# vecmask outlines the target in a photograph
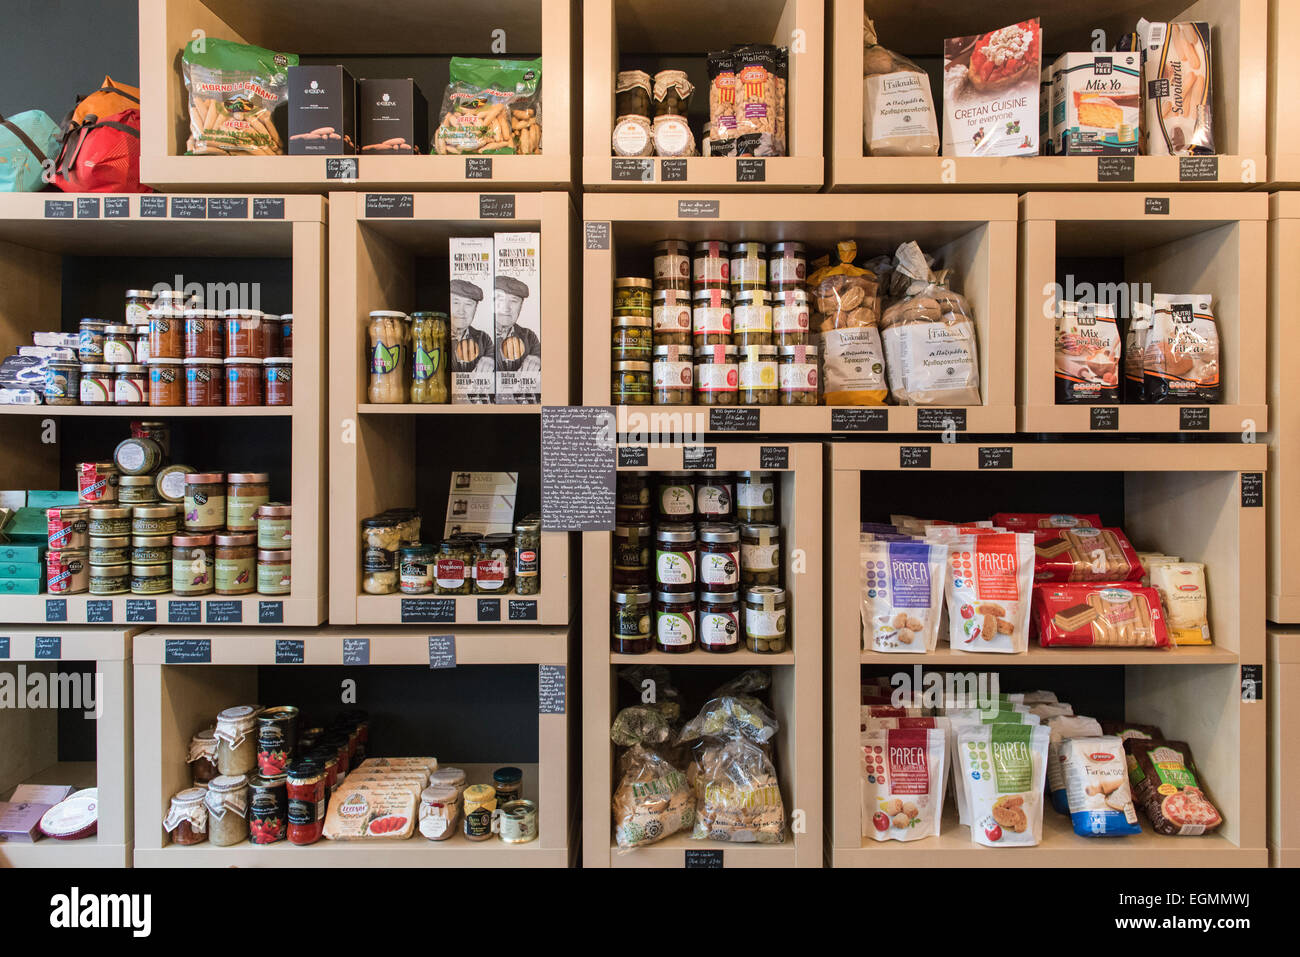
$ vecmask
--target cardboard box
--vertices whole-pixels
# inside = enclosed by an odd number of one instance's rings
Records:
[[[43,578],[36,579],[22,578],[0,578],[0,594],[21,595],[38,595],[42,593],[45,584]]]
[[[288,70],[289,102],[289,155],[355,155],[356,83],[347,70],[340,66],[290,66]]]
[[[541,366],[542,358],[540,302],[540,234],[536,232],[509,232],[494,234],[494,303],[496,350],[496,403],[501,404],[539,404],[541,400]]]
[[[75,490],[32,490],[27,493],[26,507],[43,510],[55,507],[77,506],[79,502],[79,493]]]
[[[0,508],[16,510],[27,506],[27,490],[5,490],[0,492]]]
[[[517,498],[513,495],[464,495],[452,493],[449,499],[444,536],[449,536],[462,532],[472,532],[482,535],[513,532],[514,512]]]
[[[39,823],[44,814],[55,805],[23,802],[0,802],[0,842],[33,843],[40,838]]]
[[[79,348],[80,338],[78,333],[47,332],[33,332],[33,342],[34,346],[51,347],[58,347],[70,349],[76,352]]]
[[[50,785],[24,784],[17,787],[9,799],[10,803],[22,803],[43,804],[50,806],[58,804],[73,794],[78,789],[71,785]]]
[[[38,545],[48,542],[48,519],[44,507],[38,508],[30,506],[16,511],[11,520],[2,530],[7,541],[16,544],[27,544]]]
[[[0,545],[0,561],[10,562],[43,563],[45,553],[47,549],[45,545],[30,545],[7,543]]]
[[[1038,155],[1040,117],[1039,98],[1042,75],[1040,21],[1035,18],[985,33],[944,40],[943,156],[1005,156]]]
[[[426,99],[412,78],[402,79],[361,79],[358,85],[358,152],[363,155],[413,155],[425,152],[429,141],[428,130],[429,107]]]
[[[44,578],[45,572],[45,565],[41,563],[9,563],[0,563],[0,577],[7,578]]]
[[[453,404],[491,404],[496,390],[494,332],[494,240],[489,237],[449,239],[450,281],[451,384]]]
[[[1052,97],[1052,139],[1056,155],[1138,155],[1141,108],[1141,55],[1133,52],[1108,52],[1104,53],[1067,53],[1058,58],[1053,68]]]

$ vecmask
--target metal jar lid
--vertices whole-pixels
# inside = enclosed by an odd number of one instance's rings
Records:
[[[184,477],[184,484],[188,485],[205,484],[215,484],[225,482],[225,473],[204,473],[194,472],[187,473]]]
[[[230,484],[267,484],[271,481],[269,473],[229,473],[227,479]]]
[[[668,254],[671,255],[684,255],[688,253],[690,249],[690,244],[686,240],[669,239],[657,241],[654,245],[653,248],[654,253],[658,255]]]
[[[660,525],[656,532],[656,540],[661,543],[678,544],[694,544],[696,539],[695,526],[682,523],[666,523]]]
[[[651,363],[642,361],[622,361],[613,363],[613,372],[623,372],[644,373],[648,375],[652,372],[652,367]]]
[[[745,258],[751,255],[757,258],[762,258],[766,256],[767,252],[767,248],[766,244],[759,242],[746,241],[734,244],[731,251],[733,258]]]
[[[180,509],[176,504],[164,504],[160,505],[140,506],[133,507],[132,518],[141,518],[152,519],[174,517],[179,515]]]
[[[766,606],[784,603],[786,598],[785,589],[774,586],[756,586],[747,590],[745,594],[745,601],[749,603],[758,604]]]
[[[174,547],[182,548],[205,547],[211,547],[214,543],[214,536],[211,534],[202,535],[184,534],[177,534],[172,536],[171,540]]]
[[[643,315],[619,315],[614,317],[614,327],[636,327],[649,328],[651,325],[651,318]]]
[[[704,256],[721,258],[728,254],[730,250],[730,246],[727,242],[719,241],[703,240],[694,243],[692,248],[696,256]]]
[[[137,578],[153,578],[170,577],[172,573],[171,569],[167,564],[157,565],[146,565],[132,564],[130,567],[131,576]]]
[[[656,596],[656,601],[663,604],[672,605],[682,605],[695,603],[696,599],[694,592],[676,593],[658,592]]]
[[[783,257],[788,255],[792,258],[799,258],[805,255],[806,247],[802,242],[794,241],[781,241],[771,245],[769,253],[773,256],[781,256]]]
[[[130,506],[120,507],[90,508],[89,512],[89,517],[91,521],[130,518],[132,514],[132,509]]]
[[[699,597],[702,603],[707,604],[739,604],[739,596],[737,592],[702,592]]]
[[[733,544],[740,542],[740,533],[737,526],[723,523],[712,523],[699,526],[699,541],[720,544]]]
[[[215,534],[215,545],[225,547],[238,547],[255,545],[256,539],[256,535],[251,533],[246,534]]]
[[[651,595],[649,589],[639,586],[632,586],[623,588],[615,588],[612,592],[612,600],[615,605],[648,605],[651,601]]]

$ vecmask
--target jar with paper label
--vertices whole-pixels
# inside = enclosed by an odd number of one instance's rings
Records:
[[[91,566],[92,584],[93,590],[93,578],[96,566],[104,566],[125,564],[129,560],[131,547],[130,536],[114,536],[110,537],[93,537],[89,539],[88,560]]]
[[[744,589],[761,585],[779,585],[781,581],[781,527],[775,524],[757,523],[741,525],[741,582]]]
[[[184,846],[190,846],[202,843],[207,840],[208,820],[208,813],[206,805],[207,789],[202,787],[192,787],[181,791],[172,797],[168,812],[163,823],[164,830],[169,834],[172,843]]]
[[[256,719],[259,710],[256,706],[243,705],[226,708],[217,715],[215,733],[218,741],[216,754],[218,771],[223,775],[236,775],[245,774],[255,769],[257,760]]]
[[[539,516],[531,515],[518,520],[515,525],[514,570],[514,587],[515,593],[522,596],[539,594],[541,589],[541,578],[540,574],[542,522]]]
[[[249,358],[262,359],[266,357],[265,349],[265,335],[262,327],[264,314],[256,310],[231,309],[224,312],[226,357]]]
[[[756,345],[772,345],[772,311],[766,291],[759,289],[748,289],[734,294],[732,335],[734,344],[740,347]]]
[[[183,337],[184,313],[171,308],[156,306],[149,314],[149,349],[151,358],[155,359],[162,358],[179,360],[184,358]]]
[[[263,365],[264,385],[264,403],[268,406],[287,407],[293,404],[293,359],[286,357],[273,357],[265,360]],[[424,390],[425,383],[418,383],[421,387],[420,394],[423,398],[414,401],[426,402],[424,396],[436,394],[434,386]],[[412,384],[413,396],[415,395],[416,384]]]
[[[89,548],[89,509],[84,506],[64,506],[47,509],[46,513],[48,546],[50,550],[77,550]]]
[[[767,345],[738,347],[738,404],[746,406],[776,405],[778,397],[778,368],[776,347]]]
[[[125,307],[124,316],[126,323],[132,326],[148,326],[148,314],[154,304],[156,297],[155,293],[149,290],[130,289],[125,292]]]
[[[655,651],[677,654],[690,652],[694,648],[696,639],[696,596],[693,591],[688,593],[660,592],[656,594],[655,613]]]
[[[107,324],[102,321],[91,318],[82,318],[79,323],[78,352],[78,359],[83,364],[103,364],[104,348],[104,340]]]
[[[616,472],[616,523],[620,525],[642,524],[650,521],[652,516],[651,495],[648,472]]]
[[[231,597],[255,593],[256,587],[256,536],[249,534],[216,534],[215,539],[215,594]]]
[[[122,364],[114,367],[114,404],[118,406],[142,406],[149,403],[149,374],[147,366],[134,364]]]
[[[225,359],[225,326],[221,314],[215,310],[186,310],[184,317],[184,354],[186,358]]]
[[[259,549],[290,549],[292,544],[292,505],[280,503],[266,503],[259,508],[256,515],[258,544]]]
[[[694,525],[682,523],[664,523],[656,531],[655,585],[660,593],[694,593],[696,586],[696,531]]]
[[[186,530],[192,532],[212,532],[226,528],[227,508],[227,491],[226,476],[222,473],[189,473],[184,476],[185,494],[183,509],[183,523]]]
[[[172,560],[172,535],[132,535],[131,540],[131,547],[128,560],[134,565],[144,566],[149,565],[169,565]]]
[[[83,363],[80,368],[79,389],[80,404],[84,406],[107,406],[114,404],[115,394],[115,375],[113,366],[99,363]]]
[[[188,358],[183,361],[183,368],[185,380],[185,404],[190,407],[215,407],[225,405],[225,387],[224,364],[222,359]]]
[[[734,518],[734,507],[733,484],[731,473],[723,471],[705,471],[694,474],[695,498],[695,521],[700,522],[731,522]]]
[[[731,295],[726,288],[713,288],[711,289],[697,289],[693,296],[692,320],[695,346],[699,347],[707,345],[730,345],[732,341],[732,326],[733,320]]]
[[[171,537],[172,551],[172,591],[179,596],[198,596],[212,593],[214,589],[215,558],[214,537],[210,535],[177,534]]]
[[[697,404],[704,406],[735,406],[738,400],[738,372],[736,346],[713,345],[696,348],[695,387]]]
[[[653,405],[688,406],[694,402],[694,372],[693,349],[688,345],[656,345],[653,366]]]
[[[771,298],[773,321],[773,343],[779,347],[801,345],[810,343],[810,301],[807,293],[802,289],[775,293]]]
[[[694,473],[687,471],[669,471],[659,473],[656,483],[656,506],[658,518],[662,521],[673,522],[688,522],[692,520],[695,512]]]
[[[205,800],[209,819],[209,842],[218,846],[232,846],[247,840],[249,836],[248,814],[249,808],[248,778],[242,773],[237,775],[222,775],[209,782]]]
[[[652,651],[651,618],[651,594],[648,588],[642,586],[614,587],[611,596],[611,651],[620,654],[640,654]]]
[[[249,777],[249,817],[250,843],[257,845],[270,845],[285,840],[287,836],[288,802],[286,783],[287,775],[282,772],[274,774],[256,774]]]
[[[730,273],[730,282],[733,292],[743,290],[765,290],[767,286],[767,246],[762,243],[746,241],[734,244],[731,250]]]
[[[691,252],[689,242],[682,240],[669,239],[656,242],[653,248],[653,275],[655,290],[688,290],[691,285]]]
[[[438,547],[431,572],[434,593],[441,595],[468,594],[472,591],[473,571],[473,556],[471,543],[467,540],[454,538],[442,542]]]
[[[806,260],[806,249],[802,242],[784,241],[773,244],[769,249],[768,260],[768,278],[769,288],[775,292],[786,292],[800,287],[807,281]]]
[[[55,406],[75,406],[80,404],[80,374],[81,366],[78,361],[62,361],[52,360],[47,362],[42,388],[42,392],[45,404]]]
[[[139,596],[155,596],[165,594],[171,591],[171,568],[166,565],[145,565],[131,564],[130,569],[130,588],[131,594]]]
[[[442,841],[452,837],[459,815],[459,792],[454,787],[427,787],[421,794],[418,829],[421,835],[430,840]]]
[[[103,363],[113,365],[126,365],[135,363],[134,330],[128,325],[107,325],[105,329],[103,351]]]
[[[648,362],[652,359],[653,340],[651,319],[638,316],[621,315],[614,318],[611,360],[616,363],[625,361]]]
[[[719,241],[703,241],[694,243],[692,261],[692,282],[695,289],[725,288],[729,286],[730,270],[730,247],[728,243]]]
[[[257,528],[257,513],[261,506],[270,501],[270,473],[230,473],[227,478],[225,527],[232,532],[255,532]]]
[[[734,592],[740,587],[740,533],[735,525],[716,523],[699,525],[698,534],[698,576],[701,592]]]
[[[218,740],[213,726],[196,733],[191,737],[187,762],[190,768],[191,778],[195,785],[205,784],[220,774],[217,765]]]
[[[731,653],[739,649],[741,636],[740,606],[738,593],[734,590],[727,592],[706,592],[699,595],[697,637],[699,646],[702,651],[713,653]]]
[[[282,345],[281,320],[278,315],[267,314],[262,316],[262,352],[263,358],[270,358],[280,356]]]
[[[814,406],[818,404],[818,349],[814,346],[784,346],[778,348],[778,368],[779,404],[786,406]]]
[[[184,377],[183,360],[179,358],[165,358],[151,357],[148,363],[149,387],[149,405],[157,407],[178,407],[184,405]]]
[[[783,653],[788,648],[787,629],[786,594],[783,588],[768,586],[748,588],[745,594],[745,632],[746,646],[752,653]]]
[[[656,347],[666,345],[689,346],[692,341],[692,299],[690,291],[683,289],[661,289],[655,291],[652,310],[654,343]]]
[[[89,593],[98,596],[108,596],[124,594],[128,593],[130,588],[130,567],[126,562],[101,565],[91,565],[89,569]]]
[[[744,524],[773,523],[776,518],[776,478],[774,473],[762,471],[742,471],[737,473],[735,484],[737,520]]]
[[[492,836],[492,817],[498,806],[493,786],[480,784],[467,787],[463,792],[464,820],[464,837],[468,840],[477,842],[489,840]]]
[[[89,589],[90,571],[87,550],[46,551],[46,591],[53,595],[71,595],[83,593]]]
[[[103,537],[130,536],[132,529],[132,507],[113,506],[93,507],[88,510],[88,532],[91,537]],[[116,488],[117,473],[115,467],[113,473],[115,494]]]
[[[612,583],[616,586],[648,586],[651,582],[651,558],[652,530],[649,524],[615,526],[612,550]]]
[[[511,575],[513,568],[513,536],[509,534],[496,534],[486,536],[475,544],[474,585],[474,594],[506,594],[512,590],[513,582]]]
[[[132,536],[167,536],[178,532],[180,520],[180,510],[175,504],[160,504],[162,505],[132,506],[131,532]]]
[[[652,283],[650,279],[639,277],[619,277],[614,280],[613,308],[616,314],[627,314],[640,315],[648,313],[652,307]]]
[[[651,405],[651,385],[652,367],[650,362],[625,361],[612,363],[612,379],[611,400],[614,405]]]
[[[435,551],[432,547],[423,545],[402,547],[399,551],[399,588],[402,594],[415,595],[433,592],[431,568],[435,560]],[[262,555],[272,553],[259,551],[259,575]]]
[[[261,595],[280,596],[291,594],[291,553],[286,550],[258,550],[257,555],[257,593]]]
[[[263,360],[255,358],[228,358],[224,361],[225,375],[225,390],[226,406],[233,407],[259,406],[264,405],[264,377]]]

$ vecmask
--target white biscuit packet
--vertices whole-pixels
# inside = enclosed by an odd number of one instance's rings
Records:
[[[974,843],[990,847],[1031,846],[1041,842],[1043,823],[1044,784],[1048,754],[1049,732],[1046,727],[1002,723],[970,727],[959,733],[956,758],[969,802],[971,837]]]
[[[943,588],[947,550],[940,545],[909,541],[870,541],[860,545],[861,612],[864,648],[879,652],[924,654],[934,651],[937,645],[939,624],[943,608]]]

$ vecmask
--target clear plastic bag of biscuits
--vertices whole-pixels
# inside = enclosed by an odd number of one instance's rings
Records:
[[[888,392],[885,369],[885,359],[879,333],[880,303],[878,279],[873,272],[853,265],[858,253],[856,241],[846,240],[837,244],[835,264],[818,269],[809,279],[823,358],[824,401],[826,405],[853,406],[884,406]]]
[[[619,780],[612,797],[615,840],[620,849],[627,850],[655,843],[678,831],[691,829],[695,822],[695,800],[686,775],[659,751],[669,743],[671,730],[667,719],[659,709],[638,706],[623,709],[616,716],[611,729],[611,741],[626,748],[618,758]]]

